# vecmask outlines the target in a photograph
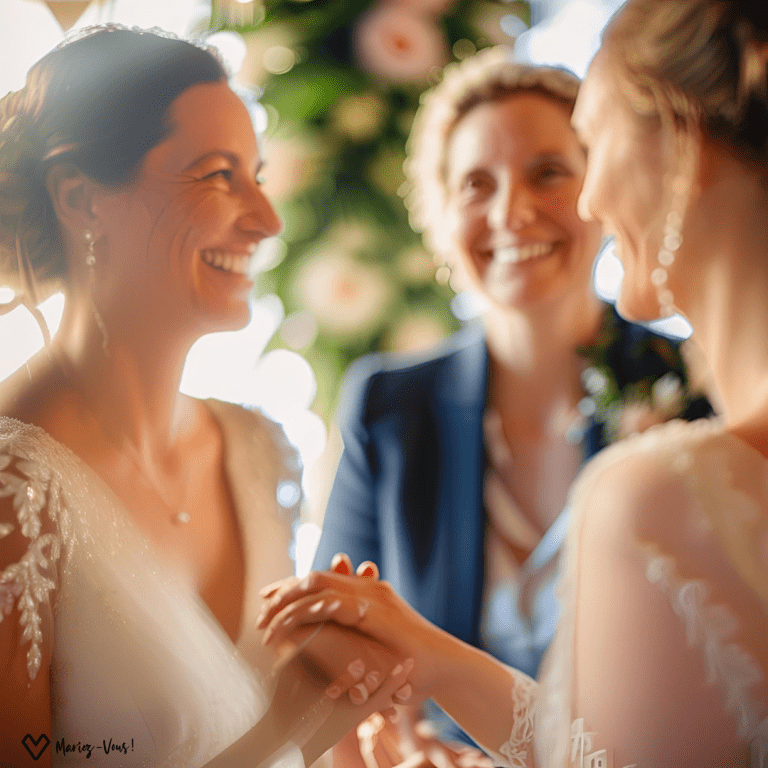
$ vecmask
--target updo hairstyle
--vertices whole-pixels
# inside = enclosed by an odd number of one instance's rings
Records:
[[[479,104],[501,100],[518,93],[536,93],[561,104],[571,113],[578,93],[579,79],[569,71],[561,68],[527,65],[513,61],[511,47],[499,46],[483,50],[461,62],[447,65],[440,83],[422,96],[421,104],[416,114],[407,147],[408,157],[405,167],[410,189],[406,202],[410,212],[412,226],[423,233],[426,246],[439,254],[447,255],[453,246],[446,238],[440,221],[447,202],[446,187],[446,148],[453,131],[462,117]]]
[[[612,62],[626,77],[631,104],[639,114],[657,120],[671,117],[677,124],[696,125],[712,137],[723,141],[742,159],[762,165],[768,161],[768,80],[766,69],[768,50],[768,3],[763,0],[630,0],[617,14],[606,30],[604,41]]]
[[[105,185],[118,186],[129,182],[138,172],[145,154],[162,140],[172,128],[167,119],[167,111],[175,98],[192,85],[227,80],[226,69],[211,51],[156,31],[131,30],[110,25],[88,29],[51,52],[30,68],[24,88],[0,99],[0,285],[9,285],[17,291],[17,304],[35,305],[41,298],[39,287],[48,294],[66,280],[67,269],[59,227],[45,183],[48,170],[57,163],[70,162],[85,175]]]

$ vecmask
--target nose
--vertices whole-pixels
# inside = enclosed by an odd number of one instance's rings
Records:
[[[585,222],[595,221],[595,218],[592,212],[592,185],[589,173],[586,173],[577,201],[577,215]]]
[[[490,214],[492,225],[497,229],[508,229],[512,231],[518,231],[533,223],[536,219],[536,213],[535,196],[523,181],[510,180],[498,186]]]
[[[277,235],[282,231],[283,223],[271,203],[257,183],[253,182],[252,187],[244,197],[244,209],[238,220],[238,226],[246,233],[259,235],[263,238]]]

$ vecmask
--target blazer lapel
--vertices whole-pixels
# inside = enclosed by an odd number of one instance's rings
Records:
[[[477,643],[484,571],[484,517],[482,500],[485,460],[482,437],[482,419],[485,407],[487,384],[487,354],[482,326],[466,329],[467,342],[448,358],[443,378],[438,385],[437,411],[440,423],[441,463],[438,480],[440,489],[440,522],[434,564],[442,573],[451,573],[451,589],[438,596],[443,606],[446,630],[469,642]]]

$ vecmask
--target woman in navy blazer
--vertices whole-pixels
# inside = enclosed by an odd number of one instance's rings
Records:
[[[668,392],[660,419],[674,415],[701,416],[709,411],[705,400],[685,400],[683,364],[675,344],[621,318],[592,291],[592,267],[602,232],[577,217],[576,206],[586,160],[569,125],[579,80],[562,70],[513,64],[507,51],[493,48],[454,66],[422,104],[411,138],[408,171],[415,188],[412,210],[429,244],[487,304],[481,322],[464,328],[433,353],[410,359],[378,354],[356,361],[346,376],[338,418],[345,445],[325,515],[315,569],[327,569],[335,552],[346,552],[355,564],[369,559],[412,606],[435,624],[534,677],[554,631],[558,613],[555,591],[558,556],[567,524],[566,493],[581,466],[617,432],[621,401]]]

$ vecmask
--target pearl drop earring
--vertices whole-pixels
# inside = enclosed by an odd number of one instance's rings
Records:
[[[86,244],[86,251],[85,262],[91,274],[91,294],[90,298],[93,315],[96,323],[102,336],[102,348],[106,356],[109,356],[109,336],[105,324],[96,304],[93,295],[93,287],[96,281],[96,275],[95,268],[97,260],[95,254],[95,238],[93,233],[89,230],[85,232],[84,237]]]
[[[677,251],[682,244],[682,216],[672,209],[667,215],[664,230],[664,237],[662,245],[656,257],[660,265],[651,274],[651,282],[655,285],[659,304],[661,317],[669,317],[675,313],[673,292],[668,288],[668,269],[674,263]]]

